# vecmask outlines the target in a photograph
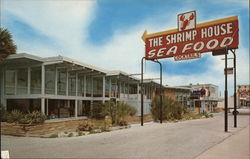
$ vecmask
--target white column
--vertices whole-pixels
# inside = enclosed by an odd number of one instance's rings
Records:
[[[76,96],[78,96],[78,73],[76,71]]]
[[[57,85],[58,81],[57,83],[58,79],[58,70],[59,69],[55,68],[55,95],[59,94],[58,93],[57,89],[58,90],[57,88],[59,86]]]
[[[103,98],[102,102],[105,103],[105,76],[103,76]]]
[[[78,117],[78,100],[75,100],[75,117]]]
[[[66,96],[68,96],[68,84],[69,86],[68,82],[69,84],[68,79],[69,75],[68,74],[68,68],[66,71]]]
[[[129,99],[129,82],[128,80],[127,87],[127,99]]]
[[[49,113],[48,109],[49,105],[48,107],[48,101],[49,99],[47,97],[46,102],[46,110],[47,108],[46,114],[48,117],[48,111]]]
[[[17,70],[15,70],[15,93],[14,93],[16,96],[17,92]]]
[[[111,77],[109,80],[109,98],[111,98],[111,83],[112,85],[111,81]]]
[[[84,97],[86,97],[86,83],[87,85],[86,79],[86,75],[84,75]]]
[[[41,94],[44,95],[45,93],[45,67],[43,64],[41,67]],[[45,99],[43,96],[41,99],[41,111],[44,115],[45,113]]]
[[[45,93],[45,67],[43,64],[41,67],[41,94],[44,95]]]
[[[45,98],[42,97],[41,100],[41,111],[44,115],[45,113]]]
[[[27,94],[30,94],[31,90],[30,91],[31,83],[31,67],[28,67],[28,79],[27,84],[28,82],[27,90]]]
[[[91,77],[91,96],[93,99],[93,77]],[[92,98],[91,100],[93,100]]]
[[[119,91],[118,98],[121,98],[121,81],[119,80],[118,84],[119,82]]]

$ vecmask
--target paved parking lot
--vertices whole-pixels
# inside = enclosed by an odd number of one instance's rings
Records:
[[[131,126],[133,128],[104,133],[85,136],[68,138],[43,138],[23,137],[1,136],[1,150],[10,150],[10,158],[112,158],[155,158],[188,159],[195,158],[210,148],[221,142],[234,133],[236,133],[249,125],[249,115],[242,115],[238,116],[238,128],[233,128],[233,116],[229,115],[229,133],[224,133],[224,120],[223,113],[216,114],[214,118],[193,120],[174,123],[165,123],[161,124],[157,123],[147,123],[142,128],[139,124]]]

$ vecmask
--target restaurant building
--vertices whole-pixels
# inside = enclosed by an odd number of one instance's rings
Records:
[[[100,102],[104,103],[111,100],[114,101],[123,101],[136,107],[138,111],[137,110],[138,115],[140,111],[140,80],[122,71],[109,71],[75,60],[66,57],[60,56],[44,58],[25,53],[9,55],[4,62],[0,64],[0,71],[1,75],[0,81],[1,93],[0,91],[1,98],[0,99],[1,105],[6,106],[7,111],[18,109],[24,112],[38,110],[45,114],[50,118],[59,118],[85,116],[90,116],[92,111],[92,106],[94,102]],[[158,87],[157,83],[153,82],[145,84],[144,95],[144,113],[146,114],[150,113],[150,107],[153,91]]]

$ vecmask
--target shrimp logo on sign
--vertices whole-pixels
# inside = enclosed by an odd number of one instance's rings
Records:
[[[178,15],[178,31],[186,31],[184,30],[194,29],[196,26],[196,12],[194,11],[189,12],[183,13]]]

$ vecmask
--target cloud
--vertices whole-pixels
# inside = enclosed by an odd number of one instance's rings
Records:
[[[98,47],[87,42],[87,38],[88,28],[91,22],[95,18],[96,6],[96,1],[67,1],[67,0],[59,2],[55,0],[36,1],[32,0],[25,0],[23,1],[14,0],[10,1],[4,1],[2,8],[4,13],[10,13],[26,23],[36,30],[38,32],[48,37],[57,43],[56,47],[50,47],[45,43],[39,43],[37,42],[30,46],[28,39],[14,39],[18,41],[18,52],[25,52],[44,57],[54,56],[59,54],[100,67],[110,70],[121,70],[130,73],[140,73],[140,65],[141,59],[144,55],[144,43],[141,39],[141,36],[146,28],[149,33],[163,31],[169,29],[176,28],[176,16],[168,16],[166,21],[162,21],[158,23],[155,22],[154,18],[163,19],[167,16],[160,14],[155,17],[146,17],[141,23],[127,28],[123,26],[123,30],[116,28],[113,35],[107,43]],[[175,75],[163,74],[164,80],[164,84],[173,85],[186,85],[190,83],[210,83],[219,85],[222,90],[224,86],[224,77],[223,73],[224,63],[221,59],[221,57],[216,57],[208,56],[209,61],[214,65],[209,66],[209,70],[205,71],[197,76],[191,73],[187,75]],[[237,71],[238,83],[247,83],[249,80],[249,65],[247,59],[249,59],[248,48],[240,48],[237,52]],[[190,1],[185,7],[181,7],[177,10],[171,12],[171,15],[175,15],[190,10],[190,8],[199,8],[197,3],[194,7],[193,4],[197,1]],[[155,78],[159,77],[159,73],[148,68],[145,77],[146,78]],[[199,11],[204,15],[198,21],[206,21],[211,19],[206,19],[203,12]],[[229,83],[231,88],[233,79],[229,76]],[[213,17],[213,19],[220,18],[223,15],[217,15]],[[7,21],[6,16],[3,15],[3,22]],[[246,0],[241,2],[245,4]],[[148,63],[148,67],[152,65]]]

